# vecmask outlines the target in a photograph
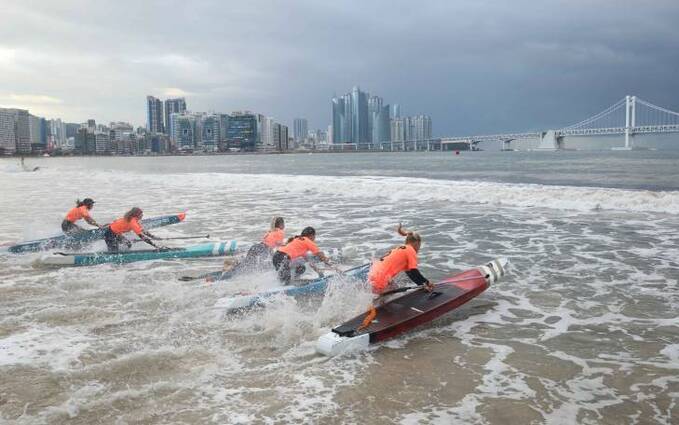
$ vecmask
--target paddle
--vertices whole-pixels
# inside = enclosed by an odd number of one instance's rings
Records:
[[[213,273],[209,273],[197,276],[183,276],[179,277],[180,282],[181,281],[189,281],[207,279],[211,277],[212,275],[219,274],[220,278],[223,273],[228,273],[226,272],[215,272]]]
[[[157,237],[154,239],[159,240],[177,240],[198,239],[209,239],[210,235],[208,234],[206,235],[185,236],[179,237],[173,237],[165,238]]]
[[[325,278],[330,278],[336,276],[346,275],[348,273],[353,271],[358,270],[366,266],[366,264],[363,264],[343,271],[336,266],[330,266],[330,269],[334,270],[337,274],[328,276],[323,275],[322,277]],[[318,270],[314,269],[317,273],[318,273]]]
[[[196,239],[200,239],[209,238],[210,237],[209,233],[208,235],[185,236],[183,237],[170,237],[166,238],[156,237],[152,240],[179,240]],[[130,242],[135,243],[143,242],[143,240],[141,239],[135,239],[130,241]]]
[[[424,287],[421,285],[417,285],[415,286],[409,286],[397,288],[392,290],[381,293],[378,297],[382,297],[384,296],[407,291],[413,289],[418,289]],[[447,284],[454,283],[471,280],[478,279],[478,277],[472,277],[468,278],[454,280],[451,280],[433,284],[433,286],[437,286]],[[485,274],[484,278],[488,278],[490,276]]]

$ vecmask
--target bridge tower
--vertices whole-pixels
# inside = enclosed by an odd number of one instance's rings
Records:
[[[627,95],[625,99],[625,138],[625,150],[632,150],[631,142],[630,138],[633,137],[634,131],[635,126],[636,128],[636,96],[631,96]]]
[[[563,136],[559,135],[556,130],[550,130],[541,133],[539,146],[536,148],[539,150],[559,150],[564,148],[563,140]]]

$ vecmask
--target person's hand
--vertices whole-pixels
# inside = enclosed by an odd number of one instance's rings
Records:
[[[428,292],[432,292],[434,289],[434,285],[430,282],[429,281],[424,284],[424,289]]]

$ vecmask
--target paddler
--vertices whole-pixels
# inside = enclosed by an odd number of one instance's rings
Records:
[[[82,219],[90,225],[98,227],[102,227],[89,215],[95,203],[94,199],[86,198],[82,201],[78,200],[76,202],[76,206],[69,210],[61,225],[62,231],[67,235],[72,235],[85,230],[74,223]]]
[[[418,286],[424,286],[425,291],[432,292],[434,288],[433,284],[419,272],[417,254],[421,246],[421,237],[418,233],[406,231],[399,222],[397,231],[400,235],[406,237],[404,244],[391,250],[387,255],[372,263],[371,267],[368,274],[368,280],[372,286],[372,290],[376,297],[358,330],[364,329],[370,325],[377,314],[376,306],[385,300],[380,296],[390,287],[396,289],[393,279],[401,272],[405,272],[408,277]]]
[[[418,252],[421,246],[421,238],[418,233],[407,231],[399,224],[396,231],[402,236],[406,237],[404,244],[391,250],[387,255],[373,262],[368,275],[368,280],[372,287],[373,293],[380,294],[384,292],[388,287],[393,286],[393,280],[399,273],[404,272],[417,285],[423,285],[426,291],[431,292],[434,287],[429,280],[424,277],[420,272],[418,268]]]
[[[239,272],[249,268],[253,268],[265,259],[270,257],[276,249],[284,244],[285,238],[285,225],[283,217],[276,216],[272,220],[270,230],[266,232],[262,238],[261,242],[254,244],[248,251],[244,259],[236,263],[232,257],[226,257],[223,266],[223,272]]]
[[[104,239],[110,252],[119,252],[122,243],[128,250],[131,246],[131,241],[124,237],[124,234],[131,231],[138,235],[141,240],[158,249],[164,249],[153,243],[151,239],[159,239],[144,229],[139,222],[143,216],[143,212],[139,207],[134,207],[126,213],[123,217],[118,219],[111,223],[105,233]]]
[[[266,257],[270,257],[276,249],[284,245],[285,237],[285,223],[283,217],[276,216],[272,220],[270,229],[262,238],[261,242],[253,245],[248,251],[243,261],[237,265],[240,267],[248,267],[253,266]]]
[[[290,239],[286,245],[279,247],[273,256],[272,262],[278,273],[279,279],[287,285],[291,282],[293,267],[296,275],[302,275],[306,269],[301,263],[305,261],[307,254],[311,253],[327,265],[331,265],[330,261],[326,255],[319,249],[315,242],[316,233],[314,227],[305,227],[301,234]],[[323,274],[317,271],[321,276]]]

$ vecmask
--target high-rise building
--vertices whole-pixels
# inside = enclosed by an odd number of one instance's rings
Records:
[[[227,114],[221,113],[219,114],[220,128],[220,134],[219,139],[220,149],[221,151],[223,147],[228,145],[227,140],[227,131],[229,126],[230,116]]]
[[[418,116],[406,117],[405,136],[405,141],[422,141],[431,139],[432,135],[432,122],[430,117],[426,115],[416,115]]]
[[[392,142],[399,143],[405,141],[405,137],[406,129],[405,131],[406,124],[406,120],[402,118],[395,118],[391,120],[390,129],[390,138]]]
[[[372,138],[372,130],[371,126],[372,120],[369,110],[369,97],[368,93],[362,92],[358,87],[354,87],[350,93],[332,99],[332,127],[333,133],[331,138],[334,143],[347,143],[366,144],[371,142]],[[381,99],[375,96],[371,102],[375,105],[381,104]]]
[[[392,114],[393,118],[401,118],[401,112],[400,105],[398,104],[394,104],[393,107]]]
[[[202,114],[197,122],[200,129],[199,133],[200,137],[197,144],[197,149],[201,149],[206,152],[216,152],[219,146],[220,134],[220,116],[215,114]]]
[[[286,151],[290,148],[289,144],[288,127],[279,123],[274,123],[272,127],[273,139],[274,146],[277,151],[282,152]]]
[[[258,134],[257,151],[269,152],[275,150],[274,141],[274,127],[275,122],[272,118],[259,114],[258,115]]]
[[[95,145],[94,149],[94,153],[98,155],[108,154],[110,146],[110,136],[109,132],[101,131],[96,131],[94,134]]]
[[[247,111],[245,112],[235,112],[230,115],[229,124],[227,131],[227,140],[229,148],[238,148],[245,151],[254,151],[255,149],[258,138],[257,131],[257,116]]]
[[[164,133],[163,116],[163,105],[161,100],[153,96],[148,95],[147,98],[147,130],[152,133]]]
[[[351,94],[352,118],[351,136],[352,134],[352,143],[363,144],[370,142],[369,138],[370,132],[368,117],[368,94],[361,91],[358,87],[353,87]]]
[[[193,151],[196,147],[197,129],[196,120],[196,116],[185,112],[186,113],[173,113],[170,117],[171,126],[170,139],[175,145],[178,150],[183,151]]]
[[[12,109],[0,108],[0,154],[12,154],[16,152],[16,122],[15,115]]]
[[[382,98],[375,96],[371,96],[368,101],[369,115],[369,127],[371,131],[370,136],[370,143],[377,144],[383,142],[387,142],[391,140],[390,127],[390,110],[389,105],[384,106]]]
[[[295,118],[293,124],[293,136],[296,142],[303,142],[306,137],[307,137],[308,133],[308,121],[303,118]]]
[[[65,123],[66,133],[66,137],[67,139],[73,137],[75,137],[78,131],[81,127],[81,125],[77,123]]]
[[[333,143],[347,143],[351,141],[351,116],[350,118],[351,110],[351,100],[349,96],[332,97],[332,121],[331,125],[332,129],[332,136],[331,138]]]
[[[0,149],[5,153],[14,153],[27,154],[31,153],[31,125],[29,112],[27,110],[11,108],[0,108]]]
[[[170,119],[170,115],[174,113],[182,113],[187,110],[185,98],[172,98],[164,101],[164,132],[169,134],[171,126]]]
[[[61,119],[51,119],[48,124],[49,128],[49,133],[51,137],[52,147],[56,149],[62,149],[65,147],[67,138],[66,131],[66,126]]]

